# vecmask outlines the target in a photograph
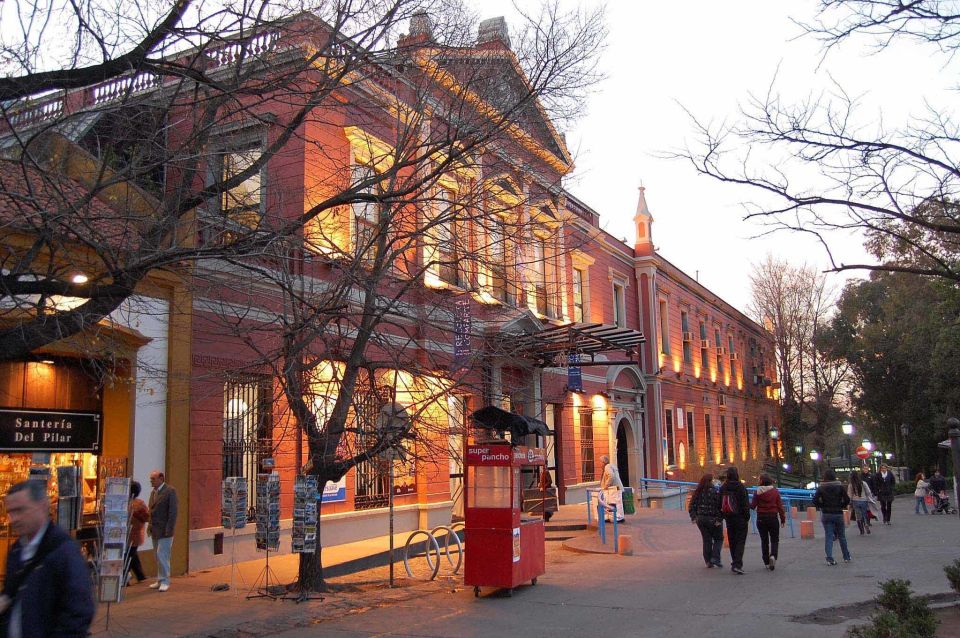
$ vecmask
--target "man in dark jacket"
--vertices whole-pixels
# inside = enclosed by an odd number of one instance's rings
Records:
[[[936,469],[934,475],[930,480],[930,490],[935,493],[938,494],[945,491],[947,486],[946,481],[939,469]]]
[[[37,636],[86,636],[94,615],[90,573],[76,543],[59,527],[50,523],[46,481],[32,480],[13,485],[4,499],[12,531],[19,537],[7,556],[6,577],[0,602],[7,637],[14,638],[31,638]]]
[[[178,505],[176,492],[174,488],[166,483],[164,473],[160,470],[154,470],[149,477],[153,489],[149,498],[150,520],[150,535],[155,546],[158,569],[157,581],[149,587],[164,592],[170,588],[170,562],[173,538],[178,514]]]
[[[750,517],[750,504],[748,494],[739,477],[738,470],[734,467],[728,467],[726,481],[720,486],[721,510],[726,526],[731,558],[731,569],[735,574],[743,575],[743,558]]]
[[[852,559],[847,546],[845,535],[845,525],[843,511],[850,503],[850,499],[844,486],[837,478],[834,470],[828,469],[824,475],[824,480],[814,494],[813,503],[821,512],[821,520],[825,533],[825,544],[826,560],[829,565],[837,565],[833,557],[833,545],[835,536],[839,541],[844,561],[849,563]]]
[[[886,464],[880,466],[880,472],[876,475],[874,480],[876,485],[875,494],[880,503],[883,523],[887,525],[891,525],[892,504],[895,494],[894,488],[896,483],[896,479]]]

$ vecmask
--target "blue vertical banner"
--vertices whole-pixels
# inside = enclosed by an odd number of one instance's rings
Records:
[[[453,366],[455,370],[466,366],[469,361],[471,353],[471,304],[469,295],[463,295],[454,302],[454,362]]]
[[[578,364],[580,363],[580,355],[577,353],[570,353],[568,356],[568,375],[567,390],[575,392],[583,392],[583,388],[581,368]]]

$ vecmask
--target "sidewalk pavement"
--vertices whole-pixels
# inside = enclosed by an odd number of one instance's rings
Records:
[[[957,517],[914,516],[912,499],[897,499],[892,527],[875,526],[873,535],[860,537],[854,524],[847,528],[854,563],[830,567],[825,564],[821,525],[816,540],[783,539],[776,572],[762,570],[758,535],[751,534],[747,542],[744,577],[702,566],[699,534],[683,510],[638,510],[623,529],[633,537],[634,556],[568,553],[558,542],[547,542],[547,572],[534,587],[520,587],[511,599],[486,587],[478,600],[444,562],[438,581],[426,582],[408,580],[401,562],[396,565],[399,588],[386,589],[387,568],[381,567],[332,580],[337,588],[323,600],[303,603],[244,598],[263,566],[263,561],[241,564],[234,591],[211,592],[210,585],[229,581],[229,569],[218,569],[174,579],[170,591],[161,594],[143,584],[128,588],[128,599],[110,609],[110,632],[105,631],[105,609],[101,608],[93,633],[103,636],[201,636],[308,635],[359,636],[380,635],[403,636],[560,636],[584,633],[609,636],[684,635],[730,636],[841,637],[851,622],[864,622],[879,581],[894,577],[909,578],[919,593],[940,594],[950,591],[941,568],[958,556],[956,541],[960,527]],[[377,553],[386,545],[386,537],[324,551],[324,564],[343,564],[349,557]],[[551,528],[585,523],[584,505],[563,506],[551,522]],[[270,557],[280,582],[293,581],[297,557]],[[596,536],[596,530],[573,531],[561,534]],[[729,553],[724,549],[723,563],[729,565]],[[407,534],[396,540],[401,548]]]

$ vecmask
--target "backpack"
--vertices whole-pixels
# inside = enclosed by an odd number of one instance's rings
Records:
[[[721,513],[726,514],[732,514],[738,511],[736,495],[727,491],[722,497]]]

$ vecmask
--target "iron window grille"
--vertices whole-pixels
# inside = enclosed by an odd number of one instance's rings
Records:
[[[226,380],[224,389],[223,435],[222,446],[222,478],[243,477],[247,483],[248,505],[248,520],[254,520],[256,505],[256,479],[262,468],[263,460],[272,455],[272,393],[269,378],[262,376],[247,376],[242,378]]]

